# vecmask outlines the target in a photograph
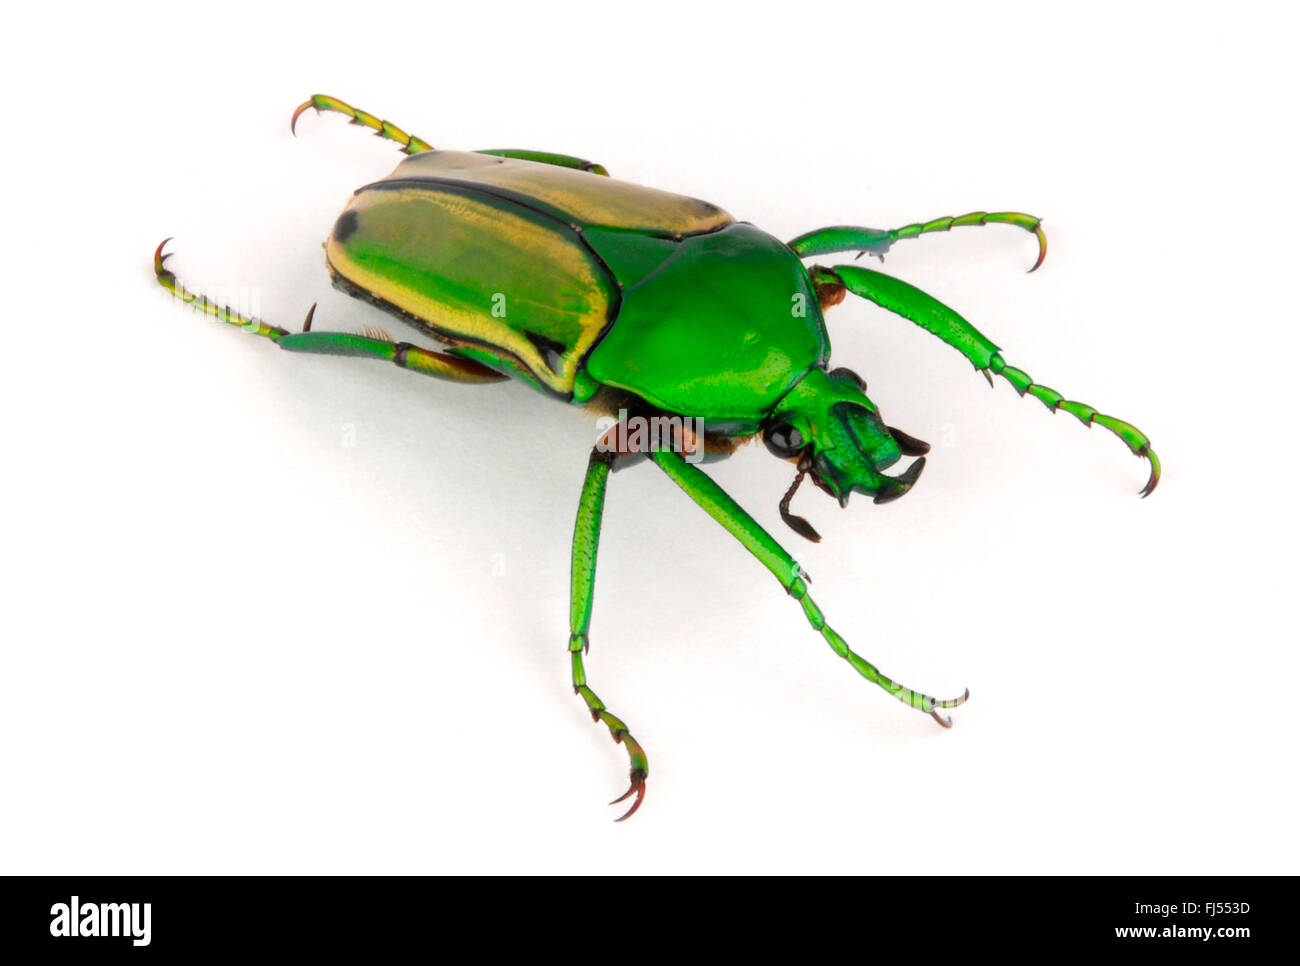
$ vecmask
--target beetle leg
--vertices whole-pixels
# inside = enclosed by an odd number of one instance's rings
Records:
[[[408,134],[397,126],[354,107],[339,99],[328,95],[314,94],[294,111],[291,120],[291,133],[296,134],[296,123],[301,114],[309,108],[314,108],[317,112],[328,111],[340,113],[350,118],[351,123],[369,128],[378,136],[396,142],[404,153],[411,155],[434,150],[432,146],[420,138]]]
[[[969,689],[960,697],[942,700],[910,689],[884,675],[873,665],[851,650],[846,641],[826,623],[821,611],[808,595],[807,578],[794,558],[783,548],[709,476],[671,450],[661,449],[651,453],[651,459],[703,509],[733,535],[774,575],[789,594],[799,602],[810,625],[821,634],[837,655],[844,659],[861,675],[909,706],[929,714],[944,727],[951,727],[951,718],[939,714],[937,710],[959,707],[969,698]]]
[[[350,119],[351,123],[369,128],[378,136],[393,141],[398,144],[404,153],[411,155],[434,150],[432,145],[418,137],[408,134],[400,128],[365,111],[355,108],[338,98],[321,94],[315,94],[296,108],[291,118],[291,133],[296,133],[296,124],[301,114],[310,108],[319,112],[328,111],[342,114]],[[572,156],[550,152],[524,149],[485,149],[474,153],[527,160],[585,171],[608,177],[608,172],[602,165]]]
[[[154,254],[154,266],[156,278],[159,284],[185,303],[228,324],[234,325],[252,333],[276,341],[289,334],[285,329],[270,325],[257,318],[245,316],[232,310],[228,305],[219,305],[201,294],[192,292],[184,288],[170,269],[166,268],[166,260],[171,257],[170,253],[164,254],[163,249],[171,239],[167,238],[159,244]]]
[[[1029,271],[1034,271],[1043,264],[1047,251],[1047,240],[1038,217],[1017,212],[974,212],[960,216],[949,216],[922,223],[915,223],[891,230],[883,230],[853,226],[834,226],[819,229],[803,234],[787,243],[801,257],[857,250],[859,259],[864,253],[882,257],[896,241],[939,231],[947,231],[954,227],[977,226],[994,223],[1015,225],[1035,234],[1039,244],[1038,258]]]
[[[1146,497],[1154,490],[1160,479],[1161,465],[1145,434],[1128,422],[1100,413],[1088,404],[1067,400],[1056,390],[1036,383],[1023,370],[1007,365],[996,346],[958,313],[914,286],[887,275],[857,266],[837,266],[833,269],[815,267],[813,277],[835,276],[850,291],[918,324],[961,352],[993,385],[990,373],[1008,380],[1021,396],[1029,394],[1040,400],[1052,412],[1063,410],[1073,415],[1086,425],[1098,424],[1118,436],[1134,455],[1147,459],[1150,465],[1149,480],[1139,495]]]
[[[163,254],[164,241],[155,251],[154,262],[156,277],[161,285],[183,301],[223,321],[269,339],[284,349],[292,351],[373,358],[390,361],[403,368],[444,379],[464,383],[504,382],[509,377],[472,360],[381,337],[382,333],[370,335],[309,331],[315,306],[308,313],[303,332],[291,333],[284,329],[244,315],[209,300],[204,296],[185,289],[164,263],[170,254]]]
[[[483,149],[473,153],[531,161],[573,169],[580,170],[607,177],[609,173],[602,165],[572,156],[550,152],[525,149]]]
[[[587,684],[583,656],[589,645],[589,631],[593,599],[596,562],[606,485],[615,454],[596,447],[592,452],[579,503],[573,538],[571,573],[571,606],[569,646],[574,692],[583,699],[595,722],[605,724],[615,742],[623,744],[630,759],[630,787],[624,795],[609,804],[616,804],[635,794],[633,805],[616,821],[623,821],[636,812],[644,798],[648,767],[647,757],[622,720],[608,711],[604,703]]]
[[[372,358],[389,361],[402,368],[450,381],[466,383],[488,383],[504,381],[510,377],[469,359],[430,350],[405,342],[348,333],[322,332],[303,332],[288,335],[276,340],[281,348],[291,351]]]

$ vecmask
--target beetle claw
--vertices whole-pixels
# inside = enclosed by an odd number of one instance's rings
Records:
[[[952,728],[953,724],[951,717],[947,715],[941,715],[936,708],[954,708],[963,705],[969,699],[970,691],[967,687],[962,696],[954,699],[935,700],[936,709],[929,712],[930,716],[942,727],[946,729]]]
[[[1153,450],[1147,445],[1143,451],[1138,454],[1148,460],[1150,464],[1150,474],[1147,484],[1140,492],[1140,497],[1145,498],[1151,494],[1157,486],[1161,476],[1161,465]]]
[[[166,260],[171,257],[172,253],[164,253],[163,250],[168,243],[173,240],[171,236],[161,242],[157,247],[154,254],[154,262],[155,276],[161,281],[169,278],[174,280],[174,275],[165,266]]]
[[[621,803],[635,794],[636,798],[631,806],[616,822],[624,821],[633,815],[639,808],[645,796],[646,784],[646,775],[642,770],[638,769],[632,772],[630,776],[631,782],[629,788],[624,794],[610,802],[611,805]]]
[[[1034,227],[1033,231],[1039,243],[1039,253],[1035,264],[1028,270],[1028,274],[1036,271],[1044,262],[1047,252],[1047,238],[1041,226],[1041,221]]]
[[[291,134],[296,137],[296,125],[297,121],[303,112],[309,108],[315,107],[314,99],[309,99],[294,110],[291,120]],[[317,107],[317,112],[319,115],[319,110]]]

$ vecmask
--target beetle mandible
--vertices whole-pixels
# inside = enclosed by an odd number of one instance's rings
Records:
[[[949,728],[945,710],[964,704],[970,693],[942,700],[896,683],[859,655],[830,627],[808,592],[808,579],[790,554],[695,464],[703,457],[725,458],[743,441],[760,435],[768,450],[794,465],[797,476],[778,504],[782,520],[807,540],[821,539],[809,523],[789,510],[791,500],[804,477],[845,506],[854,491],[883,504],[907,493],[918,480],[930,446],[883,422],[863,380],[849,369],[829,367],[830,344],[822,313],[853,292],[919,325],[962,353],[990,383],[996,374],[1049,407],[1110,430],[1151,467],[1142,497],[1153,492],[1162,470],[1147,437],[1133,425],[1066,398],[1005,362],[996,345],[950,308],[906,282],[858,265],[806,266],[803,259],[843,252],[883,256],[896,241],[964,225],[1009,224],[1034,233],[1038,242],[1037,270],[1047,251],[1040,218],[1016,212],[977,212],[884,230],[851,226],[821,227],[784,243],[709,203],[613,179],[601,165],[570,156],[535,150],[444,151],[334,97],[316,94],[293,112],[291,132],[306,109],[335,112],[397,144],[407,156],[388,177],[357,189],[325,243],[326,263],[335,287],[383,309],[443,346],[435,351],[368,330],[365,335],[312,331],[313,305],[298,333],[235,312],[183,287],[166,264],[165,240],[153,254],[157,282],[188,304],[292,351],[372,358],[455,383],[487,383],[515,378],[562,402],[617,411],[621,419],[593,448],[581,491],[572,548],[569,650],[574,691],[630,757],[630,788],[611,804],[634,799],[619,821],[635,813],[645,795],[649,764],[640,743],[588,685],[585,667],[603,501],[610,471],[648,458],[767,567],[834,651],[865,678]],[[915,460],[897,476],[884,472],[905,456]]]

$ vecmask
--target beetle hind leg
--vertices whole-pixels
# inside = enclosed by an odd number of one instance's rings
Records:
[[[154,267],[157,280],[165,288],[182,301],[222,321],[271,340],[281,348],[290,351],[370,358],[391,361],[399,367],[446,380],[464,383],[501,382],[510,377],[470,359],[427,349],[404,342],[395,342],[380,331],[370,331],[363,335],[348,333],[310,331],[315,305],[308,311],[302,332],[294,333],[256,318],[244,315],[185,288],[165,263],[170,256],[162,251],[169,238],[159,245],[154,254]]]

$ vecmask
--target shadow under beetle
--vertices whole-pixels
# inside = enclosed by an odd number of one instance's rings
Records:
[[[437,352],[368,329],[365,335],[311,331],[313,307],[298,333],[238,314],[184,288],[167,267],[162,243],[153,256],[157,281],[188,304],[293,351],[367,357],[458,383],[491,383],[512,377],[567,403],[605,407],[624,416],[593,448],[579,502],[572,547],[570,651],[574,691],[630,756],[630,787],[615,803],[635,797],[623,821],[641,806],[649,772],[646,755],[627,727],[588,686],[585,668],[601,515],[610,470],[648,457],[768,568],[837,655],[868,680],[950,728],[940,709],[956,708],[970,695],[941,700],[898,684],[850,649],[808,595],[808,579],[792,556],[695,464],[700,454],[719,459],[759,433],[771,453],[796,465],[796,478],[778,505],[782,520],[810,541],[821,539],[807,521],[789,512],[790,501],[805,476],[844,506],[854,491],[883,504],[910,491],[924,467],[929,445],[885,424],[862,379],[846,368],[829,368],[830,344],[822,313],[852,292],[912,321],[961,352],[990,382],[996,374],[1048,406],[1112,431],[1151,466],[1144,497],[1160,480],[1160,464],[1145,435],[1132,425],[1062,396],[1004,361],[996,346],[957,313],[908,283],[857,265],[805,266],[803,259],[837,252],[883,255],[899,240],[966,225],[1009,224],[1034,232],[1040,247],[1034,271],[1047,253],[1039,218],[1015,212],[978,212],[885,230],[840,225],[818,229],[784,243],[706,202],[612,179],[602,166],[573,157],[535,150],[440,151],[391,124],[330,96],[315,95],[294,112],[291,131],[306,108],[336,112],[398,144],[407,156],[388,177],[356,190],[325,243],[326,263],[336,287],[383,309],[443,345]],[[647,433],[629,423],[683,417],[699,429]],[[884,473],[905,455],[916,459],[897,476]]]

